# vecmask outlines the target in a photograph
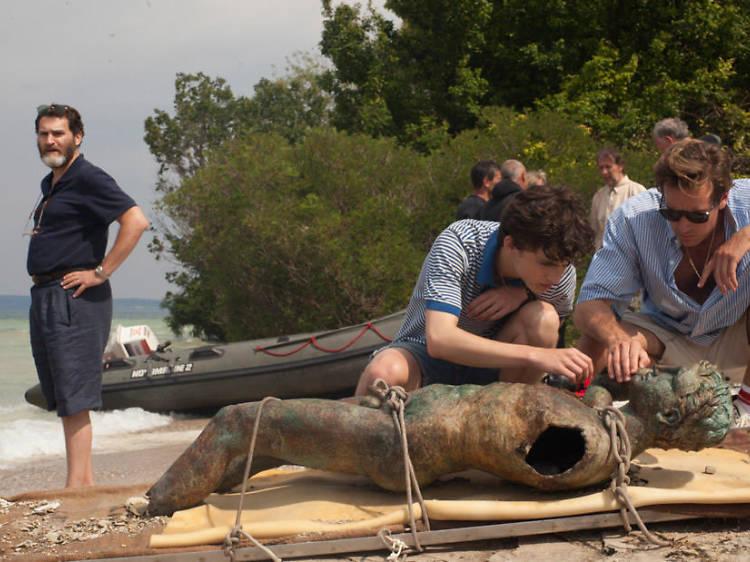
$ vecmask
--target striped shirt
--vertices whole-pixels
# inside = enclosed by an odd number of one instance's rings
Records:
[[[495,259],[498,248],[498,233],[499,223],[467,219],[453,223],[437,237],[425,259],[402,325],[394,341],[410,341],[426,345],[425,324],[425,313],[427,309],[447,312],[459,318],[458,327],[471,333],[485,337],[493,337],[504,319],[495,322],[474,320],[467,317],[462,311],[487,288],[499,286],[494,282]],[[561,316],[568,316],[572,309],[576,285],[576,271],[570,264],[559,282],[538,298],[552,304]],[[506,279],[507,285],[524,286],[520,279]]]
[[[666,219],[658,213],[661,197],[656,187],[629,199],[614,211],[607,223],[603,247],[594,256],[580,291],[578,302],[599,299],[611,299],[614,313],[621,316],[632,296],[643,288],[643,304],[641,310],[660,326],[685,336],[700,345],[707,346],[717,337],[722,329],[736,323],[750,305],[750,252],[740,261],[737,272],[739,290],[723,295],[717,286],[702,305],[678,289],[673,274],[683,257],[680,243]],[[726,239],[750,223],[750,180],[737,180],[729,191],[727,210],[724,214]]]

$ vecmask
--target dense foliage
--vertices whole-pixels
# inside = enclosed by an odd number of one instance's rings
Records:
[[[579,2],[571,0],[387,0],[385,13],[346,4],[334,6],[328,0],[324,2],[326,20],[320,49],[334,64],[325,78],[336,102],[332,123],[345,130],[397,136],[403,141],[429,148],[436,133],[460,131],[475,126],[482,107],[497,105],[517,108],[548,107],[592,128],[594,135],[619,145],[646,148],[654,122],[668,116],[682,116],[696,133],[717,132],[739,154],[746,156],[750,121],[747,92],[750,88],[750,3],[746,0],[617,0]]]
[[[176,289],[164,298],[173,329],[191,325],[198,336],[230,340],[338,326],[389,313],[407,303],[424,256],[436,234],[452,220],[458,202],[470,192],[469,170],[478,159],[518,158],[530,169],[545,168],[550,182],[569,184],[588,197],[601,185],[593,155],[605,143],[623,148],[630,177],[649,186],[656,152],[651,143],[652,124],[666,116],[681,116],[695,133],[717,132],[735,153],[738,171],[750,170],[748,92],[750,0],[631,0],[580,2],[562,0],[386,0],[386,12],[323,0],[324,29],[320,45],[327,67],[308,57],[296,60],[284,77],[260,80],[251,96],[235,95],[223,78],[178,73],[172,114],[158,109],[147,119],[145,139],[160,166],[157,187],[161,197],[151,251],[177,265],[169,277]]]
[[[176,226],[161,233],[169,243],[160,247],[183,267],[169,279],[179,289],[165,298],[173,328],[191,325],[199,336],[235,340],[343,325],[389,313],[406,305],[427,249],[438,232],[452,221],[458,202],[470,192],[469,171],[476,159],[503,156],[522,158],[533,166],[545,165],[552,180],[567,182],[588,194],[600,184],[591,156],[596,146],[585,128],[549,111],[523,115],[507,109],[491,108],[480,114],[479,127],[454,137],[429,156],[398,144],[392,139],[345,133],[326,126],[309,131],[303,141],[294,145],[279,135],[252,132],[226,142],[209,157],[210,163],[162,197],[159,208]]]

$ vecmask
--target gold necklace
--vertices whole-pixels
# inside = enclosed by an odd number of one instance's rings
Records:
[[[697,277],[700,279],[702,276],[702,272],[699,272],[692,259],[690,255],[689,248],[685,245],[685,251],[688,258],[689,263]],[[710,256],[713,243],[715,236],[716,227],[712,231],[712,235],[706,256],[704,262],[703,267],[703,271],[705,271],[705,268]]]

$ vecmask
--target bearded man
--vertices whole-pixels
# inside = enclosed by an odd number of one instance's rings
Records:
[[[53,170],[41,181],[41,196],[33,212],[26,270],[32,277],[30,320],[31,347],[48,410],[56,410],[63,423],[67,461],[66,487],[93,485],[91,457],[92,432],[89,409],[101,407],[102,357],[110,329],[112,314],[112,294],[108,279],[133,250],[148,223],[142,211],[106,172],[88,162],[79,151],[85,130],[79,112],[70,106],[55,104],[39,106],[35,124],[39,153],[43,163]],[[115,220],[121,225],[114,244],[106,255],[108,226]]]

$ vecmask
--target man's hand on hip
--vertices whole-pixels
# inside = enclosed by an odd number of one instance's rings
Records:
[[[106,279],[103,278],[96,275],[95,270],[83,270],[81,271],[74,271],[67,274],[62,278],[61,286],[65,289],[77,288],[73,295],[73,299],[77,297],[81,294],[88,288],[102,284]]]

